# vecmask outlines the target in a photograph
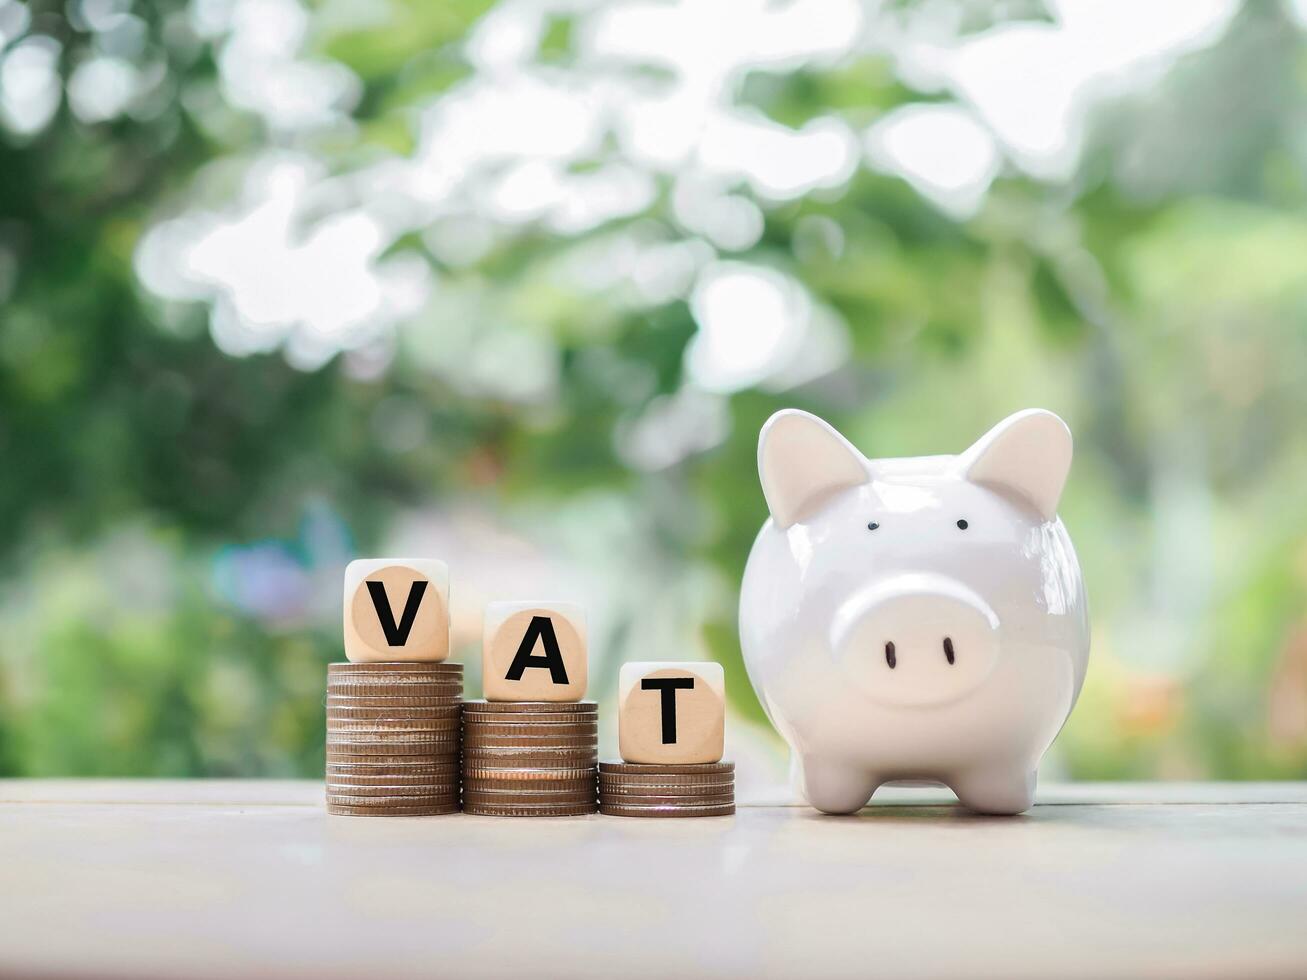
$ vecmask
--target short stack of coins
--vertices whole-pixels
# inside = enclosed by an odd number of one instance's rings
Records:
[[[734,762],[687,764],[638,764],[619,762],[602,762],[599,766],[600,813],[617,816],[652,817],[728,816],[735,813]]]
[[[724,672],[720,664],[709,662],[637,662],[624,664],[619,675],[619,748],[623,761],[599,764],[600,813],[629,817],[696,817],[729,816],[735,813],[734,763],[721,761],[724,747],[725,705]]]
[[[463,811],[470,814],[502,816],[570,816],[596,812],[596,773],[598,734],[597,703],[589,701],[559,702],[533,701],[500,702],[468,701],[463,708]]]
[[[327,810],[332,814],[366,816],[434,815],[459,810],[459,765],[460,713],[463,691],[463,665],[445,662],[360,662],[328,665],[326,771]]]

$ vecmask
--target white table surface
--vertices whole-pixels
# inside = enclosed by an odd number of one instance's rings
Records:
[[[1307,784],[1082,784],[1045,787],[1031,813],[1017,818],[976,817],[949,805],[944,791],[896,790],[855,817],[825,817],[803,806],[745,801],[733,819],[645,820],[602,817],[527,820],[461,815],[400,819],[327,817],[320,783],[231,781],[0,781],[0,971],[3,975],[138,977],[721,976],[1259,977],[1307,975]]]

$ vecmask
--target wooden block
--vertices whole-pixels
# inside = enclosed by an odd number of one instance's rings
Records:
[[[354,662],[441,661],[449,656],[449,584],[448,567],[444,562],[432,559],[379,558],[354,560],[346,568],[344,580],[344,644],[347,659]]]
[[[588,680],[588,660],[586,622],[583,608],[576,603],[525,601],[496,601],[488,604],[485,612],[483,642],[483,693],[487,701],[527,701],[576,702],[585,696]]]
[[[689,764],[712,763],[721,760],[724,748],[724,671],[720,664],[712,662],[635,662],[622,665],[619,678],[619,750],[625,762],[656,764]]]

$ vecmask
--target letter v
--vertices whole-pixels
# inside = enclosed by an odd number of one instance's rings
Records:
[[[427,585],[426,580],[412,582],[400,622],[396,625],[383,582],[369,581],[366,584],[387,643],[391,646],[404,646],[407,642]]]

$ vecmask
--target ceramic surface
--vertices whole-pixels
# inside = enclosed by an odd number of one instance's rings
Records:
[[[883,782],[933,780],[949,786],[965,806],[986,813],[1017,813],[1031,806],[1038,764],[1068,716],[1084,681],[1090,643],[1085,589],[1072,543],[1056,511],[1073,455],[1070,432],[1059,417],[1043,410],[1022,411],[1001,422],[960,455],[870,460],[825,422],[804,411],[784,410],[767,421],[759,440],[759,473],[771,515],[752,547],[742,584],[739,631],[749,676],[770,718],[792,749],[797,787],[818,810],[844,814],[861,808]]]

